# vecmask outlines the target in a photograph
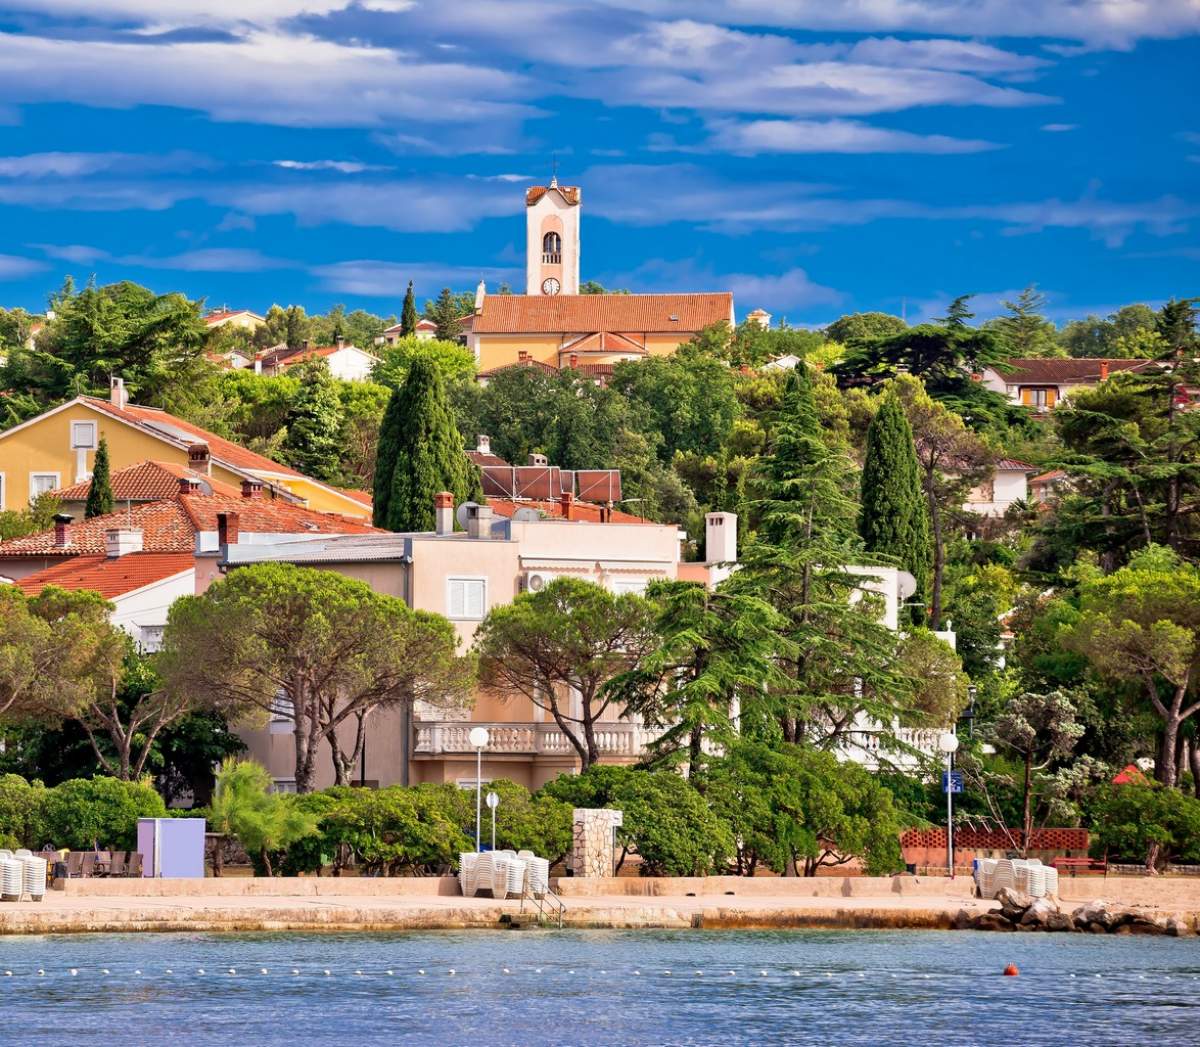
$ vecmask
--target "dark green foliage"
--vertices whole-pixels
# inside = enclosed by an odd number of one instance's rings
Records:
[[[426,303],[425,317],[436,324],[435,337],[440,340],[455,341],[461,336],[461,322],[464,317],[472,312],[475,295],[468,293],[455,294],[448,288],[443,288],[436,301]]]
[[[1094,809],[1097,853],[1108,854],[1110,859],[1144,863],[1153,871],[1160,871],[1170,862],[1197,863],[1200,859],[1200,801],[1175,790],[1144,784],[1110,785]]]
[[[1000,337],[1012,357],[1028,358],[1066,355],[1057,340],[1057,333],[1053,323],[1040,314],[1046,303],[1046,296],[1037,290],[1036,285],[1030,284],[1020,292],[1014,301],[1003,301],[1008,313],[989,322],[986,326]]]
[[[479,471],[464,453],[463,442],[446,399],[442,380],[435,366],[428,359],[415,358],[403,387],[392,393],[381,427],[374,482],[374,524],[395,531],[433,530],[434,522],[434,496],[441,491],[453,492],[456,503],[482,499]]]
[[[17,774],[7,773],[0,777],[0,838],[5,840],[4,846],[14,849],[22,847],[39,850],[48,840],[44,818],[45,802],[47,791],[39,780],[29,781]]]
[[[57,848],[90,849],[96,846],[128,850],[136,846],[137,822],[139,818],[160,818],[166,816],[166,806],[149,781],[125,782],[113,778],[98,777],[91,779],[72,779],[46,791],[43,812],[45,840],[38,843],[51,843]]]
[[[401,318],[401,335],[407,337],[415,334],[419,320],[416,307],[412,280],[408,284],[402,307]]]
[[[101,436],[95,454],[91,480],[85,505],[84,516],[86,520],[113,512],[113,496],[108,449],[106,439]]]
[[[825,328],[824,334],[829,340],[844,344],[872,339],[883,338],[899,334],[907,329],[907,325],[902,318],[881,312],[867,312],[845,315]]]
[[[287,436],[284,442],[284,456],[289,465],[307,475],[327,482],[338,483],[342,477],[340,458],[342,453],[341,431],[343,415],[339,386],[323,360],[303,363],[292,369],[299,382],[299,390],[290,405],[286,417]]]
[[[891,559],[914,577],[917,587],[912,599],[915,604],[923,603],[927,596],[932,557],[928,508],[911,428],[898,397],[889,394],[884,400],[868,429],[861,485],[859,529],[866,550]],[[919,609],[919,617],[924,618],[924,610]]]
[[[622,851],[617,862],[618,870],[630,854],[639,855],[641,875],[672,876],[707,875],[722,868],[732,853],[733,841],[728,828],[711,812],[697,790],[671,771],[648,772],[615,765],[598,765],[579,775],[563,775],[544,786],[541,793],[575,807],[592,808],[611,807],[623,811],[623,825],[617,829],[617,842]]]

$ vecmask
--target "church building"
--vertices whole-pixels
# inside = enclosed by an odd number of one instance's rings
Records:
[[[580,294],[581,215],[582,195],[580,187],[559,185],[555,177],[548,186],[530,187],[525,194],[527,238],[525,295],[489,295],[483,282],[479,285],[473,314],[464,320],[463,329],[468,346],[474,352],[480,377],[484,381],[498,370],[517,364],[557,369],[570,367],[603,381],[618,361],[670,354],[704,328],[721,321],[735,325],[733,298],[730,292],[670,294]]]

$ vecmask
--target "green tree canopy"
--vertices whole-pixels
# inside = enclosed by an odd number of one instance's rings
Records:
[[[251,761],[239,761],[231,758],[224,763],[218,776],[208,820],[214,831],[234,836],[251,856],[257,859],[267,876],[274,875],[272,853],[282,850],[316,831],[316,819],[297,805],[293,796],[272,792],[273,782],[267,769]]]
[[[900,334],[907,329],[907,324],[902,318],[881,312],[866,312],[844,315],[824,329],[825,338],[845,345],[856,342],[884,338]]]
[[[1048,357],[1066,355],[1059,343],[1055,326],[1041,313],[1046,303],[1046,296],[1038,291],[1035,284],[1030,284],[1021,291],[1015,300],[1001,302],[1009,312],[987,323],[987,327],[998,335],[1007,347],[1010,356],[1019,358]]]
[[[338,385],[324,360],[304,361],[293,369],[299,382],[299,388],[288,409],[285,422],[287,433],[283,448],[287,464],[307,475],[326,482],[337,483],[343,479],[341,466],[343,411]]]

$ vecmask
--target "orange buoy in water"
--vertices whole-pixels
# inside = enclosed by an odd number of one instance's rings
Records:
[[[1005,968],[1003,972],[1004,976],[1019,976],[1019,968],[1014,964],[1010,963]]]

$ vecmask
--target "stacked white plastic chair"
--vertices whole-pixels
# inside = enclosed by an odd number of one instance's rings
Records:
[[[975,875],[979,896],[983,898],[990,898],[994,896],[995,890],[994,886],[995,870],[997,863],[995,859],[979,859],[976,866]]]
[[[1046,879],[1046,893],[1051,896],[1057,897],[1059,892],[1059,873],[1057,868],[1050,866],[1044,867]]]
[[[527,882],[529,891],[536,896],[544,895],[549,890],[549,868],[550,864],[548,860],[537,856],[532,851],[518,851],[518,857],[525,861],[527,866]]]
[[[1016,880],[1013,861],[1006,859],[999,859],[993,872],[992,885],[992,897],[1003,888],[1016,889]]]
[[[481,890],[492,890],[494,885],[495,865],[494,856],[486,851],[478,855],[475,864],[475,871],[474,894]]]
[[[24,889],[24,867],[23,862],[15,858],[0,858],[0,899],[7,902],[14,902],[19,901]]]
[[[1045,868],[1039,863],[1025,865],[1027,882],[1026,892],[1032,897],[1044,897],[1047,892],[1047,880]]]
[[[528,865],[526,861],[514,856],[508,859],[508,871],[505,888],[505,896],[512,895],[519,897],[523,896],[525,892]]]
[[[460,858],[459,881],[462,894],[466,897],[474,896],[476,889],[477,861],[478,856],[476,852],[460,852]]]
[[[508,875],[512,859],[504,852],[491,852],[491,880],[484,880],[481,876],[481,882],[485,885],[490,884],[494,897],[503,898],[507,896]]]
[[[22,858],[23,870],[23,884],[24,892],[30,895],[31,900],[41,902],[45,894],[47,882],[47,859],[34,855],[29,855]]]

